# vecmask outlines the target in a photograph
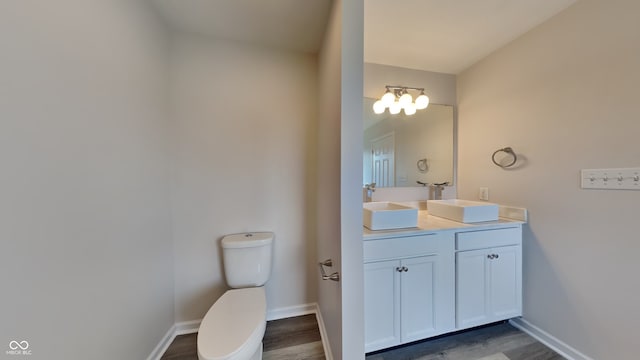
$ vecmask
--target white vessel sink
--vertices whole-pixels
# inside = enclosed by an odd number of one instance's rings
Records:
[[[430,215],[441,217],[464,223],[472,223],[498,220],[499,208],[497,204],[455,199],[449,200],[427,200],[427,210]]]
[[[400,204],[391,202],[369,202],[363,204],[363,222],[364,226],[371,230],[382,230],[406,228],[410,228],[417,227],[418,215],[418,209]]]

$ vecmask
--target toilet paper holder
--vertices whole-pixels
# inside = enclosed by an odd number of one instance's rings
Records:
[[[328,259],[326,260],[318,263],[320,270],[322,278],[322,280],[326,280],[339,281],[340,277],[338,272],[335,272],[329,275],[326,274],[324,267],[332,267],[333,265],[332,259]]]

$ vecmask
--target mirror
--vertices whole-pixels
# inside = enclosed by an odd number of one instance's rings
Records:
[[[388,110],[381,114],[375,114],[372,108],[373,104],[377,99],[363,98],[364,114],[363,184],[376,183],[376,187],[403,187],[424,186],[418,182],[429,184],[449,182],[453,186],[453,126],[453,106],[449,105],[430,104],[426,109],[417,111],[414,115],[407,116],[402,112],[396,115],[389,114]]]

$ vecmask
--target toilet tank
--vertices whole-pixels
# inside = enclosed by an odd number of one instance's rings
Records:
[[[261,286],[265,284],[269,278],[271,273],[273,248],[274,234],[270,232],[257,232],[255,233],[245,233],[228,235],[223,238],[221,243],[223,252],[223,260],[226,282],[232,288],[240,288]]]

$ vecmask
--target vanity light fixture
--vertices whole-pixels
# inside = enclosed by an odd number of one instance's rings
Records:
[[[386,91],[380,100],[376,101],[373,106],[374,114],[382,114],[388,107],[390,114],[398,114],[403,108],[406,115],[412,115],[416,113],[416,110],[426,109],[429,103],[429,99],[424,92],[424,88],[420,88],[401,86],[396,86],[386,85],[385,87]],[[420,93],[414,102],[409,90],[420,91]]]

